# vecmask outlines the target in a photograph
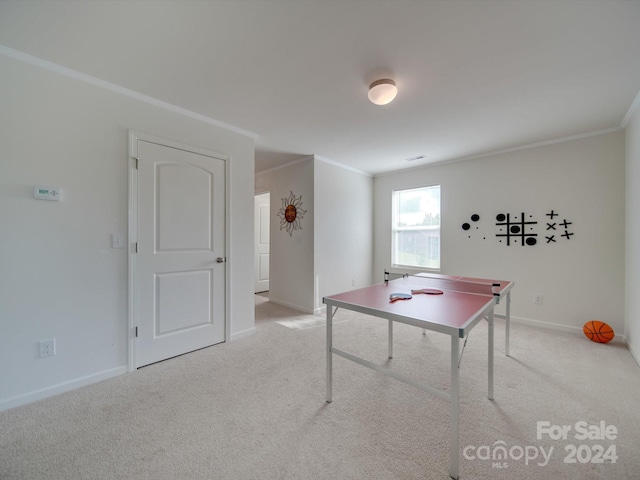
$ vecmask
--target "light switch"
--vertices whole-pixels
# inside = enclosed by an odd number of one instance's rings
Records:
[[[120,233],[112,233],[112,248],[116,249],[125,247],[125,243],[124,234]]]

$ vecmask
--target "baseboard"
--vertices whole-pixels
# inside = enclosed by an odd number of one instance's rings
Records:
[[[49,387],[24,394],[0,401],[0,411],[6,410],[31,403],[85,386],[104,380],[124,374],[128,373],[128,367],[125,365],[94,374],[68,381]]]
[[[309,309],[298,305],[292,304],[275,299],[271,297],[269,299],[270,302],[290,308],[309,314],[315,314],[314,309]]]
[[[253,327],[239,332],[233,333],[230,336],[230,341],[234,341],[238,340],[242,338],[248,337],[256,333],[256,329],[257,328]]]
[[[570,326],[564,325],[521,317],[516,317],[512,315],[511,318],[512,322],[535,327],[549,329],[579,335],[584,335],[583,330],[581,326]],[[615,336],[611,343],[622,343],[628,346],[623,336]],[[496,318],[504,319],[507,316],[500,314],[501,315],[496,314]]]
[[[639,367],[640,367],[640,354],[639,356],[637,352],[635,352],[631,345],[627,340],[625,336],[625,343],[631,354],[634,359]]]
[[[581,327],[570,326],[564,325],[532,319],[521,317],[513,316],[512,314],[511,319],[513,322],[536,327],[550,329],[558,331],[562,331],[568,333],[573,333],[582,332]],[[505,315],[496,315],[497,318],[506,318]]]

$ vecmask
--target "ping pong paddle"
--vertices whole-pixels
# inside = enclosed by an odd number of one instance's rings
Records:
[[[400,293],[391,293],[389,299],[390,297],[390,303],[392,303],[398,300],[407,300],[412,298],[412,294]]]
[[[413,294],[423,294],[436,295],[440,295],[444,293],[442,290],[431,288],[425,288],[423,289],[411,290],[412,295]]]

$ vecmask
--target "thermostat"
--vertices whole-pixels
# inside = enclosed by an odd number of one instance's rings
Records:
[[[60,187],[44,186],[35,186],[33,192],[34,198],[39,200],[60,201]]]

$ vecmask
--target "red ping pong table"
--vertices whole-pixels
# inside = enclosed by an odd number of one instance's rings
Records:
[[[488,398],[493,401],[494,353],[494,307],[502,297],[506,297],[506,354],[509,355],[510,292],[514,284],[509,281],[421,273],[402,277],[371,286],[325,297],[322,301],[327,305],[326,320],[326,402],[332,403],[332,360],[334,354],[350,360],[420,389],[450,402],[451,437],[450,442],[450,476],[457,480],[459,476],[459,403],[460,385],[459,368],[461,355],[460,342],[482,318],[488,319]],[[398,322],[428,330],[451,335],[451,356],[450,391],[448,392],[418,382],[404,375],[333,347],[333,318],[339,307],[388,320],[388,357],[393,358],[393,322]],[[426,288],[441,290],[443,294],[413,294],[411,299],[390,302],[390,295],[394,293],[409,293]]]

